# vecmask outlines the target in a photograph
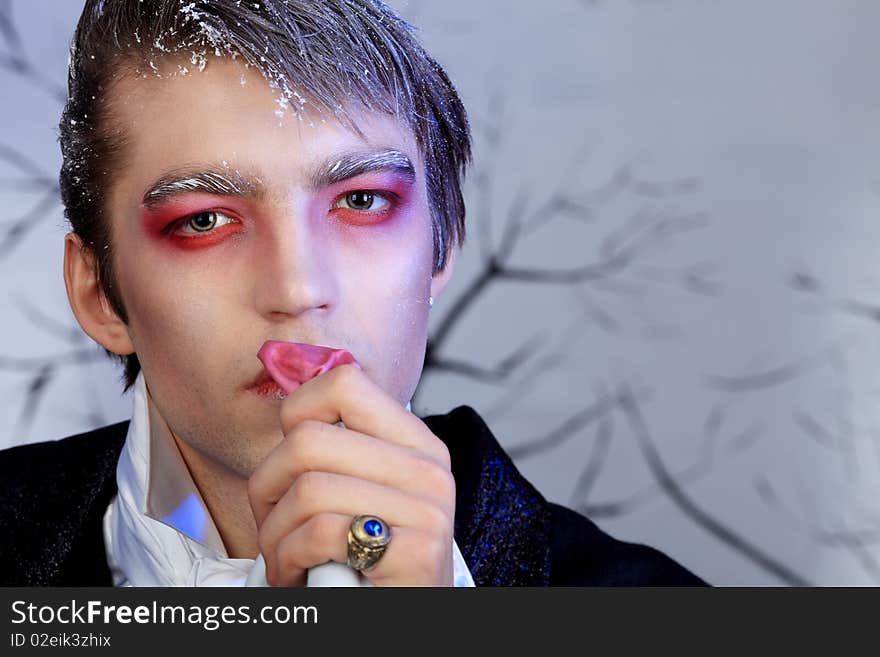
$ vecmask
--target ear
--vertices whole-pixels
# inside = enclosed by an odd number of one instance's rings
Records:
[[[66,235],[64,255],[64,277],[69,303],[74,315],[82,328],[93,340],[109,351],[119,355],[127,355],[134,352],[127,328],[112,309],[100,286],[94,252],[84,246],[79,236],[72,232]]]
[[[454,244],[450,250],[449,250],[444,268],[438,272],[432,275],[431,290],[431,296],[436,300],[442,292],[451,278],[454,269],[457,256],[460,247]]]

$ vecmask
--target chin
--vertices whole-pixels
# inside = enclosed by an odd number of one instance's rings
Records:
[[[246,480],[250,478],[253,473],[257,468],[265,459],[272,450],[268,449],[263,452],[250,452],[233,455],[227,455],[220,461],[226,469],[239,478]]]
[[[239,425],[239,430],[234,433],[225,435],[222,443],[203,443],[197,450],[222,470],[226,471],[235,478],[248,479],[269,454],[283,439],[283,435],[277,425],[277,421],[273,426],[267,426],[264,419],[260,422],[252,422],[245,425]]]

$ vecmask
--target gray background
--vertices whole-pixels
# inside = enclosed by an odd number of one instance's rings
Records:
[[[466,403],[481,412],[526,475],[550,498],[583,511],[617,537],[657,545],[712,583],[730,585],[870,585],[880,583],[880,415],[876,410],[880,273],[874,262],[878,237],[880,66],[876,36],[880,5],[869,0],[730,1],[681,0],[423,1],[395,2],[456,82],[471,113],[476,139],[476,165],[468,181],[469,237],[452,284],[433,309],[433,353],[413,406],[422,416]],[[80,2],[0,0],[0,308],[0,446],[54,438],[128,417],[129,399],[121,396],[118,370],[80,334],[68,308],[61,278],[63,223],[56,184],[60,160],[56,140],[70,37]]]

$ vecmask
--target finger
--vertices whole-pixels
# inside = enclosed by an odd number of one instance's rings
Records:
[[[347,534],[351,521],[351,517],[330,513],[322,513],[312,517],[280,541],[275,551],[274,558],[270,558],[265,555],[267,581],[273,586],[304,586],[307,569],[332,561],[345,564],[347,560]]]
[[[377,586],[451,586],[453,582],[452,536],[450,534],[409,527],[392,528],[392,538],[378,562],[370,570],[363,571],[363,575]]]
[[[393,526],[406,526],[430,530],[437,527],[445,527],[451,536],[454,515],[443,508],[411,494],[375,483],[338,474],[319,472],[307,472],[298,478],[267,515],[259,529],[258,541],[261,553],[269,558],[283,538],[307,521],[310,517],[324,513],[335,513],[351,518],[357,515],[380,513],[383,520]]]
[[[322,421],[331,424],[342,421],[347,428],[397,444],[429,453],[440,462],[449,463],[449,456],[445,446],[424,424],[418,417],[408,411],[395,399],[370,380],[362,370],[350,365],[343,365],[310,380],[299,387],[284,400],[281,406],[281,430],[286,434],[302,421],[310,419]]]
[[[450,586],[453,578],[452,537],[445,532],[391,526],[391,542],[375,565],[362,573],[368,579],[378,586]],[[337,514],[325,513],[311,518],[279,543],[273,559],[267,559],[267,581],[274,586],[303,586],[308,569],[328,562],[347,563],[348,553],[348,533],[352,518]]]
[[[258,527],[295,480],[306,472],[313,471],[335,473],[369,481],[410,492],[441,505],[453,506],[455,498],[455,482],[449,470],[429,457],[410,448],[382,441],[359,432],[308,419],[298,424],[293,430],[267,457],[253,473],[248,483],[248,494]]]

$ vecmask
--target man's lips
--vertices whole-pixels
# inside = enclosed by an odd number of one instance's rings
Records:
[[[254,392],[262,396],[275,397],[286,397],[289,391],[285,391],[272,377],[264,368],[260,373],[251,383],[246,386],[246,389]]]

